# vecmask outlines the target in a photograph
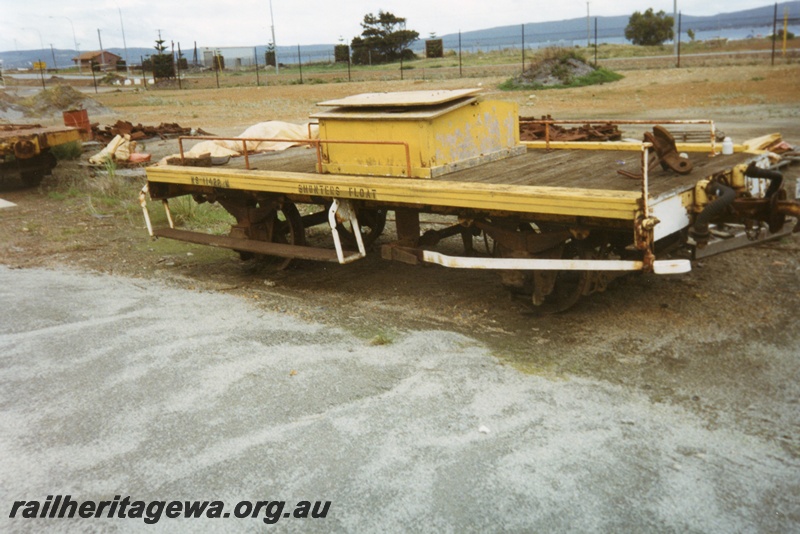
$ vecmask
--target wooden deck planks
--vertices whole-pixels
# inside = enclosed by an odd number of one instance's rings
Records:
[[[616,191],[629,193],[641,191],[641,181],[618,174],[617,169],[639,174],[641,170],[640,152],[631,151],[552,150],[530,150],[525,154],[450,173],[433,179],[408,179],[410,183],[424,181],[503,186],[500,188],[515,187],[548,187],[592,191]],[[713,175],[752,158],[750,154],[709,157],[707,153],[693,153],[688,154],[695,167],[690,174],[682,176],[670,171],[664,171],[659,166],[650,173],[649,188],[652,198],[677,190],[684,190],[702,179]],[[249,157],[251,169],[290,173],[316,174],[316,150],[298,146],[281,152],[254,154]],[[218,168],[244,169],[244,157],[232,158],[229,164]],[[385,177],[358,176],[366,186],[370,180],[381,180]]]
[[[641,181],[620,175],[616,170],[623,170],[637,174],[641,172],[641,157],[640,152],[618,151],[562,150],[545,151],[533,150],[523,155],[483,166],[452,173],[437,179],[450,181],[506,184],[522,186],[559,187],[594,190],[640,191]],[[652,195],[658,195],[688,185],[745,161],[753,155],[740,154],[710,158],[706,153],[693,153],[688,155],[695,166],[689,175],[679,175],[671,171],[664,171],[659,167],[650,173],[649,186]]]

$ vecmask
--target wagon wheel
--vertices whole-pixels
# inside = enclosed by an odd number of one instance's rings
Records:
[[[523,271],[524,283],[521,287],[512,288],[512,294],[515,298],[526,305],[529,313],[537,315],[548,315],[562,312],[574,306],[585,292],[591,281],[592,273],[588,271],[556,270]],[[561,257],[565,259],[582,257],[570,243],[565,249]]]
[[[284,201],[275,212],[272,219],[272,223],[271,242],[278,243],[293,245],[305,245],[305,234],[301,216],[295,204],[288,201]],[[281,258],[273,257],[277,269],[282,270],[287,268],[293,259],[289,258]]]
[[[533,270],[535,271],[508,271],[503,273],[503,283],[511,292],[513,297],[526,305],[532,314],[544,315],[562,312],[573,306],[592,287],[593,273],[588,271]],[[581,242],[571,239],[534,257],[545,259],[572,259],[593,257],[592,251],[583,246]],[[532,257],[523,251],[516,252],[497,244],[493,247],[496,255],[503,257]],[[522,223],[516,227],[516,231],[523,233],[536,231],[529,223]]]
[[[306,244],[302,217],[294,203],[287,201],[282,201],[263,220],[251,226],[249,238],[277,243],[302,246]],[[263,264],[279,270],[287,269],[293,259],[252,253],[244,251],[239,251],[240,259],[245,260],[256,258]]]
[[[357,218],[361,231],[363,243],[366,248],[370,247],[382,233],[385,227],[387,214],[385,209],[375,208],[362,208],[357,210]],[[345,228],[344,225],[338,225],[337,229],[343,242],[353,248],[357,248],[357,241],[355,236],[350,229]]]
[[[522,295],[529,307],[529,313],[540,315],[559,313],[567,310],[577,303],[582,296],[605,291],[611,281],[622,273],[605,271],[569,270],[559,271],[530,271],[530,285],[525,288],[529,290]],[[607,241],[587,239],[583,241],[572,240],[565,244],[561,255],[561,259],[607,259],[611,256],[616,256],[615,247]]]
[[[54,155],[48,150],[32,158],[24,160],[18,160],[20,176],[21,180],[26,187],[35,187],[40,185],[45,176],[51,173],[52,169],[56,166],[57,161]]]
[[[533,280],[530,298],[530,312],[539,315],[553,314],[565,311],[575,305],[586,292],[592,281],[593,273],[589,271],[563,270],[559,271],[534,271],[530,274]],[[581,258],[582,256],[567,250],[572,247],[567,247],[563,258]]]
[[[45,176],[45,172],[40,170],[35,170],[33,171],[22,171],[20,174],[20,178],[23,183],[26,187],[35,187],[41,184]]]

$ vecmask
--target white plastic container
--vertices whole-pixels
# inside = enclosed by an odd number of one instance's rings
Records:
[[[722,155],[732,155],[734,152],[734,147],[732,139],[729,137],[725,137],[722,144]]]

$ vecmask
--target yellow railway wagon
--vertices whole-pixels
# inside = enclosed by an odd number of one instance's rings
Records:
[[[82,141],[81,131],[77,128],[69,127],[45,127],[34,125],[5,124],[0,126],[0,179],[4,179],[10,176],[19,177],[27,186],[37,186],[44,177],[49,174],[56,165],[57,161],[51,151],[52,147]]]
[[[654,124],[642,142],[581,143],[520,143],[518,115],[514,104],[484,99],[474,90],[362,95],[323,104],[334,109],[312,115],[319,120],[319,136],[295,141],[301,147],[238,158],[223,167],[160,165],[147,168],[148,181],[140,198],[151,235],[229,248],[244,256],[257,255],[286,259],[282,265],[295,258],[348,263],[364,257],[385,230],[388,212],[394,212],[394,239],[379,242],[383,258],[411,263],[432,263],[452,268],[496,269],[510,291],[525,298],[537,311],[554,312],[568,308],[582,296],[603,290],[613,278],[635,270],[675,275],[690,270],[692,259],[778,236],[792,230],[786,220],[800,216],[800,204],[787,198],[781,173],[770,168],[776,158],[762,149],[777,137],[739,145],[730,153],[718,153],[714,143],[678,145],[663,125]],[[237,218],[228,235],[208,235],[175,227],[169,209],[168,199],[189,194],[198,202],[217,202]],[[166,207],[168,227],[154,228],[149,220],[148,196]],[[325,246],[306,240],[307,229],[323,225],[330,230],[330,241]],[[442,224],[436,229],[422,230],[420,214],[434,214]],[[453,255],[452,238],[459,239],[464,252]],[[479,238],[490,246],[483,252],[472,243]]]

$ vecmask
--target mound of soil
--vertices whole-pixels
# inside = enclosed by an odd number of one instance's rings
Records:
[[[534,87],[567,85],[576,79],[584,77],[596,70],[594,67],[579,59],[575,58],[551,58],[534,64],[522,74],[514,80],[520,85]]]
[[[4,91],[0,91],[0,121],[8,121],[13,122],[22,118],[25,116],[25,109],[17,103],[19,99]]]
[[[94,114],[105,114],[111,112],[107,108],[69,85],[55,85],[54,87],[40,91],[36,95],[20,99],[4,92],[0,94],[0,119],[13,120],[25,117],[33,117],[37,118],[52,117],[60,118],[63,111],[75,109],[85,109]]]

